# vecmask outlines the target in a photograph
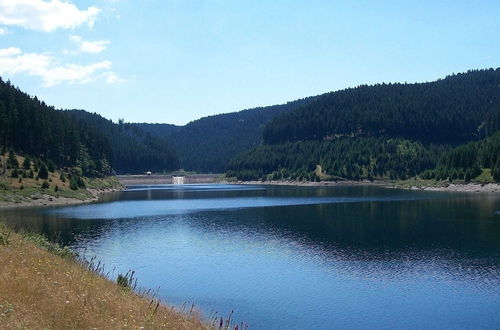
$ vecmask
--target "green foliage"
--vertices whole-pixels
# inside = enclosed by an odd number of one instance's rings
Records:
[[[119,274],[117,278],[117,284],[123,288],[132,290],[136,288],[137,282],[136,278],[134,278],[134,276],[135,272],[130,270],[124,275],[120,274]]]
[[[295,111],[274,118],[264,129],[263,135],[265,143],[274,144],[307,140],[319,140],[341,136],[380,136],[399,137],[426,143],[447,144],[456,145],[476,139],[479,127],[484,124],[485,117],[496,111],[500,105],[500,69],[470,71],[466,73],[449,76],[444,79],[427,83],[403,84],[379,84],[372,86],[365,85],[323,95],[319,97],[313,102]]]
[[[121,274],[119,274],[117,278],[117,284],[122,287],[127,288],[129,287],[128,278]]]
[[[180,159],[180,167],[190,171],[220,173],[224,171],[227,164],[230,160],[239,154],[259,145],[262,141],[262,129],[274,117],[294,110],[313,101],[315,97],[311,97],[284,104],[252,109],[231,113],[205,117],[191,122],[184,126],[179,126],[164,124],[124,124],[124,129],[129,130],[136,126],[155,137],[166,139],[176,150]]]
[[[74,190],[78,190],[79,186],[78,185],[78,181],[76,177],[72,177],[70,181],[70,189]]]
[[[141,173],[147,170],[161,171],[166,170],[174,170],[178,168],[178,159],[175,153],[163,139],[153,137],[139,129],[121,131],[116,124],[97,115],[82,111],[58,111],[35,98],[24,93],[10,83],[0,79],[0,139],[3,149],[12,148],[22,153],[43,159],[48,167],[48,171],[53,172],[55,168],[72,167],[76,165],[78,161],[85,163],[84,169],[86,174],[98,176],[108,175],[112,173],[111,166],[120,172]],[[11,160],[7,166],[17,169],[16,160]],[[82,159],[82,149],[88,153]],[[38,172],[36,163],[33,169]]]
[[[352,88],[319,96],[311,102],[296,110],[276,117],[267,124],[263,132],[265,143],[233,159],[227,166],[227,176],[245,180],[277,179],[318,180],[314,175],[316,165],[320,165],[328,179],[406,179],[418,175],[424,179],[449,180],[473,180],[481,174],[483,168],[492,168],[500,153],[500,132],[494,133],[498,123],[500,104],[500,69],[469,72],[450,76],[437,82],[414,84],[384,84]],[[482,128],[488,137],[478,142]]]
[[[500,182],[500,156],[498,156],[494,166],[492,172],[493,179],[497,182]]]
[[[44,181],[41,186],[42,189],[48,189],[49,187],[49,183],[46,181]]]
[[[75,258],[78,255],[67,247],[61,247],[58,243],[49,241],[46,237],[41,234],[32,232],[22,232],[24,238],[32,242],[41,248],[61,257]]]
[[[495,179],[495,167],[496,161],[500,155],[500,131],[484,139],[459,146],[447,152],[440,156],[437,166],[435,170],[438,178],[453,180],[463,178],[467,183],[470,182],[482,173],[482,168],[487,168],[492,169],[493,177]]]
[[[0,245],[4,245],[3,246],[9,245],[10,241],[11,230],[7,228],[5,224],[1,223],[0,224]]]
[[[19,168],[19,164],[17,159],[13,150],[11,149],[9,152],[8,158],[7,161],[7,168],[13,169],[17,169]]]
[[[31,161],[29,157],[27,156],[25,156],[23,163],[23,168],[26,169],[30,169],[31,167]]]
[[[55,184],[54,191],[57,192],[59,191],[59,187],[56,185]]]
[[[434,166],[437,155],[443,151],[441,147],[433,146],[426,148],[420,144],[401,139],[367,138],[341,138],[329,141],[306,141],[290,143],[279,145],[262,145],[232,160],[228,165],[227,175],[242,180],[257,180],[266,179],[269,174],[272,179],[282,180],[286,179],[314,181],[319,180],[316,173],[316,166],[320,165],[324,173],[332,178],[356,180],[365,179],[372,180],[376,178],[406,179]]]
[[[87,112],[74,110],[67,113],[80,123],[93,127],[104,135],[104,137],[108,140],[110,148],[110,153],[94,156],[92,146],[85,145],[86,149],[80,149],[79,160],[78,166],[81,166],[84,173],[94,173],[94,176],[110,175],[114,170],[120,173],[143,173],[148,170],[156,172],[170,171],[178,169],[179,163],[177,154],[169,144],[162,137],[154,136],[137,126],[123,123],[119,125],[96,114],[91,114]]]
[[[39,170],[38,177],[42,179],[48,179],[48,174],[49,176],[48,170],[45,164],[43,163],[40,164]]]
[[[66,182],[66,178],[67,180],[65,172],[61,172],[60,176],[60,180],[63,182]]]
[[[54,173],[55,171],[55,163],[54,165],[53,161],[49,160],[47,162],[47,168],[49,172]]]

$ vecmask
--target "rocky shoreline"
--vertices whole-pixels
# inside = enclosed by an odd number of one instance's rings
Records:
[[[100,196],[106,193],[121,191],[125,189],[112,188],[107,189],[86,189],[90,193],[92,197],[84,199],[73,198],[58,196],[54,196],[46,194],[40,193],[35,196],[30,198],[25,198],[15,202],[0,201],[0,209],[17,208],[32,207],[53,206],[72,205],[88,203],[94,202],[98,200]]]
[[[307,187],[308,186],[314,187],[315,186],[343,186],[354,185],[361,186],[361,185],[382,187],[396,189],[406,189],[413,190],[434,191],[461,192],[488,193],[493,193],[500,192],[500,184],[494,183],[479,183],[457,184],[451,183],[438,186],[414,185],[409,184],[407,185],[403,185],[398,183],[382,181],[340,181],[336,182],[328,181],[317,182],[301,181],[288,181],[237,181],[236,184],[245,184],[278,185],[301,186]]]

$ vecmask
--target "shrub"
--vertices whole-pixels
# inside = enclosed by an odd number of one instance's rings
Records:
[[[78,184],[76,178],[77,177],[72,177],[72,179],[70,181],[70,189],[74,190],[78,190]]]
[[[77,184],[79,188],[86,188],[86,187],[85,183],[81,177],[78,177],[77,180]]]
[[[29,157],[27,156],[26,156],[23,162],[23,168],[26,169],[30,169],[31,167],[31,161]]]
[[[60,176],[60,180],[63,182],[66,182],[66,176],[64,172],[61,172]]]
[[[48,171],[53,173],[54,171],[55,173],[55,165],[50,159],[48,162],[47,160],[47,165]]]
[[[0,245],[8,245],[10,241],[9,238],[11,234],[11,232],[9,229],[8,230],[4,224],[0,223]]]
[[[127,288],[129,287],[129,282],[127,277],[121,274],[119,274],[117,278],[117,284],[122,287]]]
[[[39,171],[38,176],[42,179],[48,179],[48,171],[46,165],[43,163],[42,163],[39,169]]]
[[[49,183],[46,181],[45,180],[42,184],[41,188],[44,189],[48,189],[49,187]]]
[[[16,158],[14,153],[13,150],[10,150],[9,152],[9,156],[7,162],[7,167],[10,168],[15,169],[19,168],[19,164],[17,158]]]
[[[54,191],[57,192],[59,191],[59,189],[57,185],[54,187]]]

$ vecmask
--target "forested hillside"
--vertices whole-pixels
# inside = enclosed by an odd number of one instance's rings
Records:
[[[480,70],[450,76],[434,82],[409,84],[380,84],[372,86],[362,86],[325,94],[298,110],[275,118],[264,129],[264,142],[271,144],[304,140],[314,140],[331,139],[341,135],[356,136],[378,136],[401,137],[427,143],[435,143],[456,145],[479,138],[481,126],[489,115],[500,110],[500,69]]]
[[[146,132],[139,127],[121,121],[117,124],[97,114],[88,112],[81,110],[71,110],[67,113],[77,122],[82,125],[87,125],[92,127],[102,133],[107,140],[112,150],[111,157],[111,164],[114,170],[120,173],[143,173],[147,171],[159,172],[175,170],[179,168],[179,161],[176,153],[170,145],[163,139]]]
[[[136,173],[151,170],[159,171],[176,169],[178,165],[178,160],[174,152],[162,140],[154,138],[137,128],[128,129],[123,125],[114,124],[98,115],[80,111],[61,111],[47,105],[36,97],[32,97],[6,82],[0,79],[0,142],[3,153],[13,150],[17,153],[24,154],[46,161],[50,161],[57,167],[80,167],[84,175],[91,176],[108,175],[112,168],[123,173]]]
[[[313,101],[315,97],[311,97],[284,104],[246,110],[237,112],[206,117],[191,122],[184,126],[177,126],[166,124],[130,124],[156,136],[166,139],[176,150],[180,159],[180,166],[186,170],[215,173],[224,171],[229,160],[237,155],[258,145],[262,142],[262,131],[266,123],[277,116],[294,110]]]
[[[449,179],[465,179],[469,180],[487,171],[494,174],[500,164],[499,137],[495,133],[500,127],[500,69],[474,71],[450,76],[434,82],[415,84],[381,84],[373,86],[363,86],[330,93],[317,97],[314,101],[292,112],[276,117],[267,124],[263,133],[265,143],[233,159],[227,167],[227,174],[244,180],[257,179],[383,179],[405,179],[421,174],[426,178]]]

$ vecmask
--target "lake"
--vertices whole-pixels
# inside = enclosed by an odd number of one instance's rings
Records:
[[[225,316],[233,309],[235,320],[247,322],[250,329],[301,329],[412,328],[416,329],[443,328],[500,328],[500,194],[425,192],[365,186],[306,187],[251,185],[155,185],[151,186],[130,186],[129,190],[105,195],[96,203],[73,206],[1,211],[1,216],[17,226],[41,231],[89,258],[94,256],[105,264],[108,270],[114,270],[112,278],[131,269],[135,271],[141,287],[158,289],[159,297],[176,306],[192,303],[206,315],[216,311]]]

